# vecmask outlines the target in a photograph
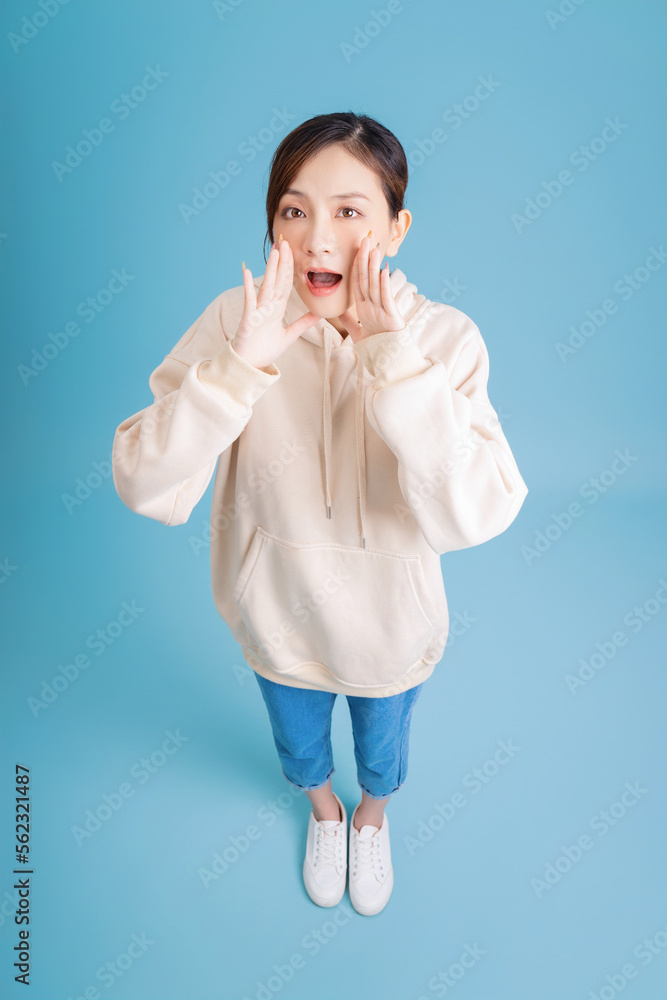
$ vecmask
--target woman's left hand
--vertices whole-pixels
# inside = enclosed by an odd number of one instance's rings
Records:
[[[355,343],[378,332],[400,331],[405,328],[406,324],[397,307],[391,290],[388,266],[381,270],[379,266],[382,257],[378,245],[371,248],[372,237],[365,236],[353,262],[351,277],[356,310],[358,318],[354,317],[349,309],[338,317]]]

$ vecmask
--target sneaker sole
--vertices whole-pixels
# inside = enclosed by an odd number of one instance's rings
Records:
[[[311,900],[319,906],[326,907],[336,906],[342,899],[344,895],[347,878],[343,882],[342,889],[337,897],[329,898],[320,897],[310,889],[306,881],[305,872],[304,874],[304,884],[307,892]]]
[[[367,916],[373,916],[382,911],[386,906],[390,900],[394,885],[393,868],[384,885],[390,885],[390,891],[388,896],[381,906],[369,906],[355,901],[352,891],[350,894],[350,900],[355,910],[362,915]]]

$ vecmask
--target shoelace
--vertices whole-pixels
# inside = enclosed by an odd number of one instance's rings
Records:
[[[356,875],[361,873],[374,875],[380,879],[384,877],[384,868],[380,861],[379,856],[380,849],[378,835],[374,834],[370,840],[361,839],[357,835],[356,842],[356,864],[352,874]]]
[[[314,865],[317,866],[321,858],[326,864],[334,865],[338,869],[341,863],[340,850],[342,842],[340,838],[340,830],[327,830],[318,823],[316,827],[317,831],[315,847],[315,852]]]

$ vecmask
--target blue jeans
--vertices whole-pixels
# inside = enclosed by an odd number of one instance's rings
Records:
[[[292,687],[268,680],[254,671],[267,708],[283,773],[288,782],[306,791],[324,786],[334,772],[330,734],[333,707],[337,693]],[[346,695],[352,723],[358,784],[369,797],[379,799],[387,798],[401,787],[407,774],[409,729],[413,707],[424,683],[398,694],[387,697],[367,697]]]

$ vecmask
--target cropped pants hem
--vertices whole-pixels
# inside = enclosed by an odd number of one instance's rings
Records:
[[[330,773],[326,781],[321,785],[306,788],[290,780],[283,769],[283,774],[286,779],[291,785],[304,791],[312,791],[326,786],[329,780],[335,772],[335,768],[333,768]],[[402,785],[397,786],[394,790],[386,795],[375,795],[366,789],[359,780],[359,784],[365,794],[370,798],[375,799],[380,801],[388,798],[402,787]]]
[[[304,791],[312,791],[325,786],[335,772],[331,742],[331,722],[336,693],[295,687],[268,680],[254,671],[268,712],[283,775],[290,784]],[[387,799],[402,787],[407,776],[409,735],[412,712],[423,683],[396,695],[379,698],[346,695],[352,726],[358,785],[368,797],[379,800]]]

